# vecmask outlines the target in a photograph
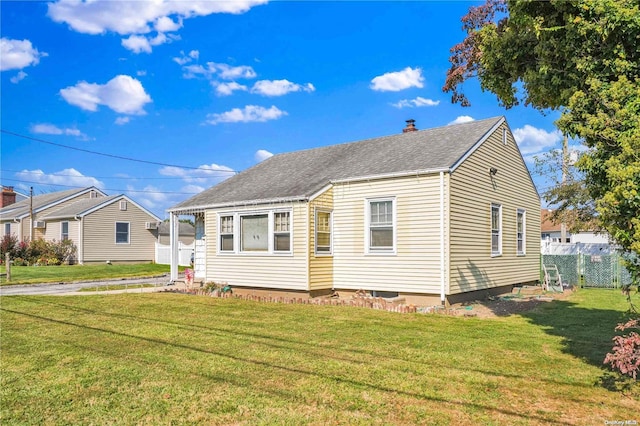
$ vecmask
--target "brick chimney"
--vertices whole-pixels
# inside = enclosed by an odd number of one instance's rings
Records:
[[[415,126],[415,120],[413,119],[409,119],[407,120],[406,121],[407,125],[406,126],[403,130],[403,133],[418,131],[418,130]]]
[[[3,186],[2,189],[2,196],[0,202],[0,208],[3,207],[13,204],[16,202],[16,194],[14,191],[13,187],[9,186]]]

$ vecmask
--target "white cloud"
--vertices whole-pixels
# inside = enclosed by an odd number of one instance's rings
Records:
[[[221,83],[214,82],[213,84],[216,89],[216,93],[220,96],[226,96],[230,95],[235,91],[246,91],[248,90],[247,86],[239,84],[235,82]]]
[[[103,85],[82,81],[75,85],[60,90],[61,96],[69,103],[85,110],[96,111],[99,105],[104,105],[118,113],[125,114],[135,114],[140,115],[145,114],[144,105],[152,101],[150,97],[145,91],[139,80],[126,75],[118,75]]]
[[[225,13],[238,14],[246,12],[252,7],[268,2],[266,0],[214,1],[207,0],[191,1],[171,1],[167,0],[145,1],[123,1],[101,0],[88,1],[70,0],[61,0],[48,4],[48,16],[55,22],[65,23],[73,30],[81,33],[97,35],[110,31],[123,35],[144,35],[156,30],[159,34],[178,30],[182,27],[184,19],[218,13]],[[147,38],[151,46],[155,45]],[[142,43],[138,40],[138,49]]]
[[[117,117],[115,121],[115,124],[120,125],[122,125],[126,124],[130,122],[130,117],[126,116],[122,116],[124,117]]]
[[[147,75],[147,71],[145,70],[140,70],[136,72],[136,75],[139,76],[145,76]]]
[[[261,162],[273,156],[273,152],[272,154],[271,152],[261,149],[257,151],[256,152],[254,156],[254,157],[256,161]]]
[[[260,106],[248,105],[243,108],[245,109],[236,108],[223,113],[216,113],[208,114],[207,117],[206,123],[214,125],[221,123],[248,122],[264,122],[278,119],[287,114],[287,112],[280,110],[276,106],[272,106],[268,109]]]
[[[180,65],[184,65],[194,60],[199,58],[199,51],[197,50],[192,50],[187,54],[186,55],[184,51],[180,51],[181,56],[179,57],[174,57],[173,60]]]
[[[152,46],[156,46],[175,40],[179,39],[179,36],[173,35],[167,35],[163,33],[159,33],[154,37],[147,37],[139,35],[132,35],[128,38],[122,39],[121,44],[126,48],[137,54],[142,52],[149,53],[152,51]]]
[[[403,70],[398,72],[390,72],[376,77],[371,80],[370,88],[376,91],[399,91],[413,87],[422,88],[424,85],[424,78],[422,75],[422,69],[408,67]]]
[[[475,119],[470,116],[462,115],[464,116],[459,116],[454,120],[448,123],[447,125],[461,124],[464,123],[475,121]]]
[[[291,92],[295,92],[302,91],[311,92],[315,91],[315,87],[310,82],[305,85],[302,85],[291,82],[285,79],[281,80],[261,80],[256,82],[251,90],[252,93],[256,93],[265,96],[281,96]]]
[[[165,176],[178,177],[189,183],[197,183],[206,184],[214,181],[218,182],[234,175],[235,172],[229,167],[222,165],[213,164],[209,165],[202,165],[197,168],[199,169],[187,169],[171,166],[166,166],[159,170],[159,173]]]
[[[37,134],[63,135],[74,136],[83,139],[88,139],[87,135],[86,135],[76,128],[60,128],[52,124],[46,123],[39,123],[31,126],[31,132]]]
[[[436,101],[429,99],[421,97],[416,97],[415,99],[409,100],[405,99],[400,101],[396,103],[390,104],[397,108],[414,107],[435,106],[439,105],[440,101]]]
[[[15,76],[10,78],[10,82],[16,84],[18,83],[28,76],[28,74],[22,70],[18,72],[19,73]]]
[[[41,57],[45,57],[49,55],[44,52],[40,52],[32,46],[31,40],[16,40],[3,37],[0,40],[0,70],[3,71],[15,69],[21,69],[33,65],[37,65]]]
[[[39,169],[33,170],[23,170],[20,172],[16,173],[16,177],[21,180],[29,181],[44,184],[82,187],[93,186],[100,188],[104,188],[104,183],[93,177],[83,175],[83,174],[73,168],[68,168],[54,173],[48,174]]]
[[[152,49],[151,45],[149,41],[146,37],[137,35],[133,35],[128,38],[122,40],[121,42],[122,46],[134,52],[134,53],[138,53],[142,52],[151,53]]]
[[[175,22],[167,16],[160,16],[156,21],[154,25],[156,31],[163,33],[166,32],[173,32],[179,30],[183,25],[182,19],[180,16]]]
[[[240,78],[248,79],[255,78],[257,75],[251,66],[233,66],[223,63],[207,62],[205,67],[201,65],[187,65],[183,67],[184,75],[185,78],[192,78],[200,76],[210,79],[215,75],[224,80],[234,80]]]
[[[521,151],[524,156],[531,154],[539,153],[552,147],[563,138],[560,131],[556,130],[549,132],[543,129],[539,129],[527,124],[524,127],[516,129],[513,132],[514,137]]]

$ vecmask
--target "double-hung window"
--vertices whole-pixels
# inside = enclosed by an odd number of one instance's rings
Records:
[[[491,256],[498,256],[502,254],[502,206],[498,204],[491,204]]]
[[[522,209],[518,209],[516,219],[516,235],[517,255],[526,255],[525,243],[526,245],[526,212]]]
[[[67,221],[63,222],[61,222],[61,239],[62,241],[70,239],[69,238],[69,222]]]
[[[221,216],[220,219],[220,251],[234,251],[234,216],[231,215],[227,216]]]
[[[290,212],[275,212],[273,215],[273,226],[274,232],[273,236],[274,242],[273,246],[275,252],[289,252],[291,244],[290,217]]]
[[[367,228],[366,235],[367,251],[370,253],[395,253],[395,199],[390,198],[388,199],[375,199],[367,200]]]
[[[130,226],[129,222],[115,222],[115,240],[116,244],[129,244],[130,240]]]
[[[4,231],[4,235],[10,235],[11,233],[11,224],[9,223],[5,223]]]
[[[315,248],[316,254],[328,255],[332,253],[331,240],[332,213],[328,211],[316,210],[315,220],[316,218],[315,228],[316,232],[315,239]]]

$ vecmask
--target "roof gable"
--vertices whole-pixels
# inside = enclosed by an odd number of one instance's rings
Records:
[[[249,202],[253,203],[280,200],[304,200],[332,182],[386,176],[405,173],[421,173],[450,169],[456,164],[500,123],[504,121],[503,116],[420,131],[397,134],[389,136],[275,155],[268,159],[171,208],[175,210],[234,204]]]
[[[116,195],[96,198],[82,199],[58,210],[52,212],[41,219],[45,220],[62,219],[66,218],[83,217],[114,203],[123,200],[127,201],[158,221],[161,221],[157,216],[138,204],[127,196],[120,194],[122,195]]]
[[[35,214],[39,212],[89,192],[94,191],[102,196],[106,196],[106,194],[95,187],[86,187],[88,188],[72,189],[33,196],[33,199],[29,198],[22,200],[4,208],[0,209],[0,215],[5,219],[13,218],[18,219],[28,216],[32,207]]]

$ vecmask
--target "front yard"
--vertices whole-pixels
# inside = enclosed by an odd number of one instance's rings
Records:
[[[141,264],[112,264],[67,265],[49,266],[11,266],[11,282],[7,282],[5,275],[6,269],[4,265],[0,266],[0,273],[3,274],[0,280],[0,285],[30,284],[37,283],[54,283],[63,282],[86,281],[105,279],[112,279],[155,276],[155,275],[168,274],[170,269],[169,265],[164,265],[147,263]]]
[[[627,306],[623,296],[615,290],[581,290],[569,298],[541,304],[532,311],[487,319],[458,317],[436,314],[400,314],[349,307],[272,304],[165,293],[64,297],[3,297],[0,312],[2,331],[0,369],[1,424],[411,424],[551,424],[602,425],[607,421],[640,420],[640,390],[637,384],[620,391],[621,384],[601,363],[610,347],[614,327],[623,317]]]

